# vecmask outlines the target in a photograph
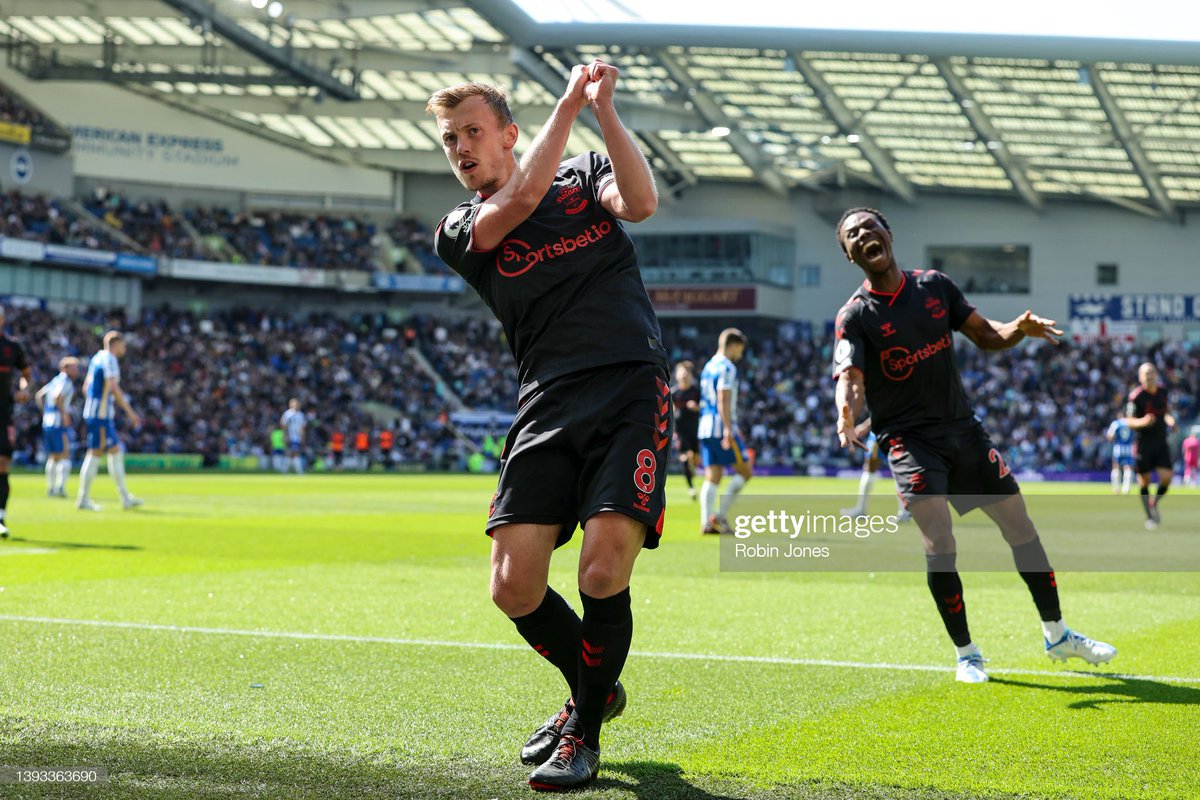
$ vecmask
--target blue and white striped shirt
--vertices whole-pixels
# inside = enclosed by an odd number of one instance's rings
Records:
[[[699,428],[698,433],[699,438],[721,438],[725,435],[724,423],[720,415],[719,392],[728,389],[731,393],[731,422],[736,428],[738,386],[737,369],[732,360],[721,354],[717,354],[709,361],[702,371],[699,382],[701,395]]]
[[[90,360],[83,388],[85,399],[83,415],[85,419],[113,419],[115,415],[115,404],[106,382],[114,377],[119,384],[120,372],[117,358],[108,350],[100,350]]]
[[[60,407],[60,397],[62,407],[68,407],[72,402],[75,391],[73,382],[65,372],[61,372],[46,384],[43,395],[44,410],[42,423],[44,428],[59,428],[64,427],[63,413]]]

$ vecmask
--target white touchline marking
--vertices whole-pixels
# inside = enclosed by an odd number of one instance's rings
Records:
[[[486,643],[335,634],[254,630],[130,622],[9,615],[0,615],[0,621],[39,624],[64,625],[264,638],[388,644],[406,646],[526,651],[528,646],[511,643]],[[629,656],[645,658],[677,660],[697,660],[722,662],[846,668],[850,669],[931,672],[956,672],[956,666],[847,661],[824,659],[742,655],[639,651],[633,650]],[[1003,668],[988,668],[989,675],[1013,675],[1047,677],[1124,679],[1200,685],[1200,677],[1143,675],[1120,673],[1095,672],[1065,669],[1061,671]]]
[[[56,548],[12,548],[6,547],[0,550],[0,556],[40,555],[58,552]]]

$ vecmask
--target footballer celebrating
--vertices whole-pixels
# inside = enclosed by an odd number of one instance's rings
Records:
[[[483,83],[459,84],[434,93],[429,102],[453,173],[474,196],[451,211],[438,225],[434,243],[439,256],[474,288],[501,323],[517,363],[520,387],[517,413],[508,434],[486,528],[492,539],[491,597],[533,649],[560,671],[571,693],[563,708],[534,733],[520,753],[523,762],[538,765],[528,779],[533,789],[560,790],[587,783],[597,775],[602,722],[622,712],[626,701],[619,677],[631,646],[632,624],[629,583],[639,550],[658,546],[664,518],[666,465],[672,433],[667,359],[658,322],[641,279],[636,252],[621,223],[645,220],[657,209],[657,192],[648,164],[618,117],[612,101],[618,69],[599,60],[574,67],[565,91],[520,162],[513,155],[519,132],[502,91]],[[577,576],[583,619],[547,583],[553,550],[570,539],[578,524],[584,529]],[[560,162],[575,118],[591,106],[610,156],[589,152]]]
[[[1136,432],[1135,454],[1137,479],[1146,519],[1145,526],[1148,530],[1156,529],[1161,520],[1158,508],[1162,498],[1167,492],[1173,476],[1173,465],[1167,437],[1168,429],[1175,427],[1175,419],[1169,412],[1167,391],[1159,386],[1157,369],[1151,362],[1140,364],[1138,371],[1139,385],[1128,396],[1125,423]],[[1158,485],[1154,496],[1150,496],[1150,482],[1153,473],[1157,473]]]
[[[1009,349],[1028,336],[1057,342],[1055,323],[1027,312],[1008,324],[983,318],[946,275],[932,270],[901,270],[894,256],[892,234],[884,215],[872,208],[851,208],[841,216],[836,236],[846,258],[864,271],[866,280],[836,315],[833,374],[836,379],[837,432],[842,447],[864,447],[854,421],[869,407],[871,428],[885,450],[901,496],[923,536],[927,565],[927,583],[958,656],[956,680],[973,684],[988,680],[982,655],[969,633],[962,583],[956,568],[956,546],[949,509],[951,503],[960,515],[979,507],[995,522],[1012,550],[1015,566],[1028,587],[1041,617],[1045,651],[1053,659],[1081,658],[1092,664],[1107,662],[1117,654],[1113,646],[1087,638],[1067,628],[1063,622],[1055,577],[1014,477],[974,414],[963,388],[955,359],[953,332],[958,330],[983,350]]]

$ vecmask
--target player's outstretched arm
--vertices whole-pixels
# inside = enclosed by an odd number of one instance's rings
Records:
[[[835,392],[835,404],[838,413],[837,432],[840,446],[849,449],[856,446],[864,450],[868,449],[859,434],[859,429],[854,420],[862,415],[865,405],[865,389],[862,372],[855,368],[845,369],[838,377]]]
[[[472,227],[472,243],[475,250],[486,251],[496,248],[506,236],[535,210],[554,180],[574,122],[588,102],[583,90],[590,80],[590,67],[577,64],[573,69],[568,85],[547,122],[541,128],[510,178],[503,187],[481,204]]]
[[[959,330],[983,350],[1001,350],[1011,348],[1027,337],[1044,339],[1057,344],[1063,331],[1054,327],[1057,323],[1053,320],[1037,316],[1029,310],[1009,323],[1002,323],[985,318],[977,312],[972,312]]]
[[[615,66],[596,60],[590,66],[593,81],[586,86],[585,91],[600,128],[612,165],[614,180],[605,189],[601,197],[601,205],[618,219],[632,222],[640,222],[652,216],[657,209],[658,197],[654,178],[645,157],[621,122],[614,106],[614,94],[619,71]]]

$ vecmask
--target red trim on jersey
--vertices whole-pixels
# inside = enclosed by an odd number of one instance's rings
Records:
[[[902,278],[900,286],[893,292],[886,292],[874,290],[870,285],[869,280],[864,280],[863,286],[870,294],[892,298],[888,302],[889,307],[893,305],[896,299],[906,285],[906,274],[902,271]]]

